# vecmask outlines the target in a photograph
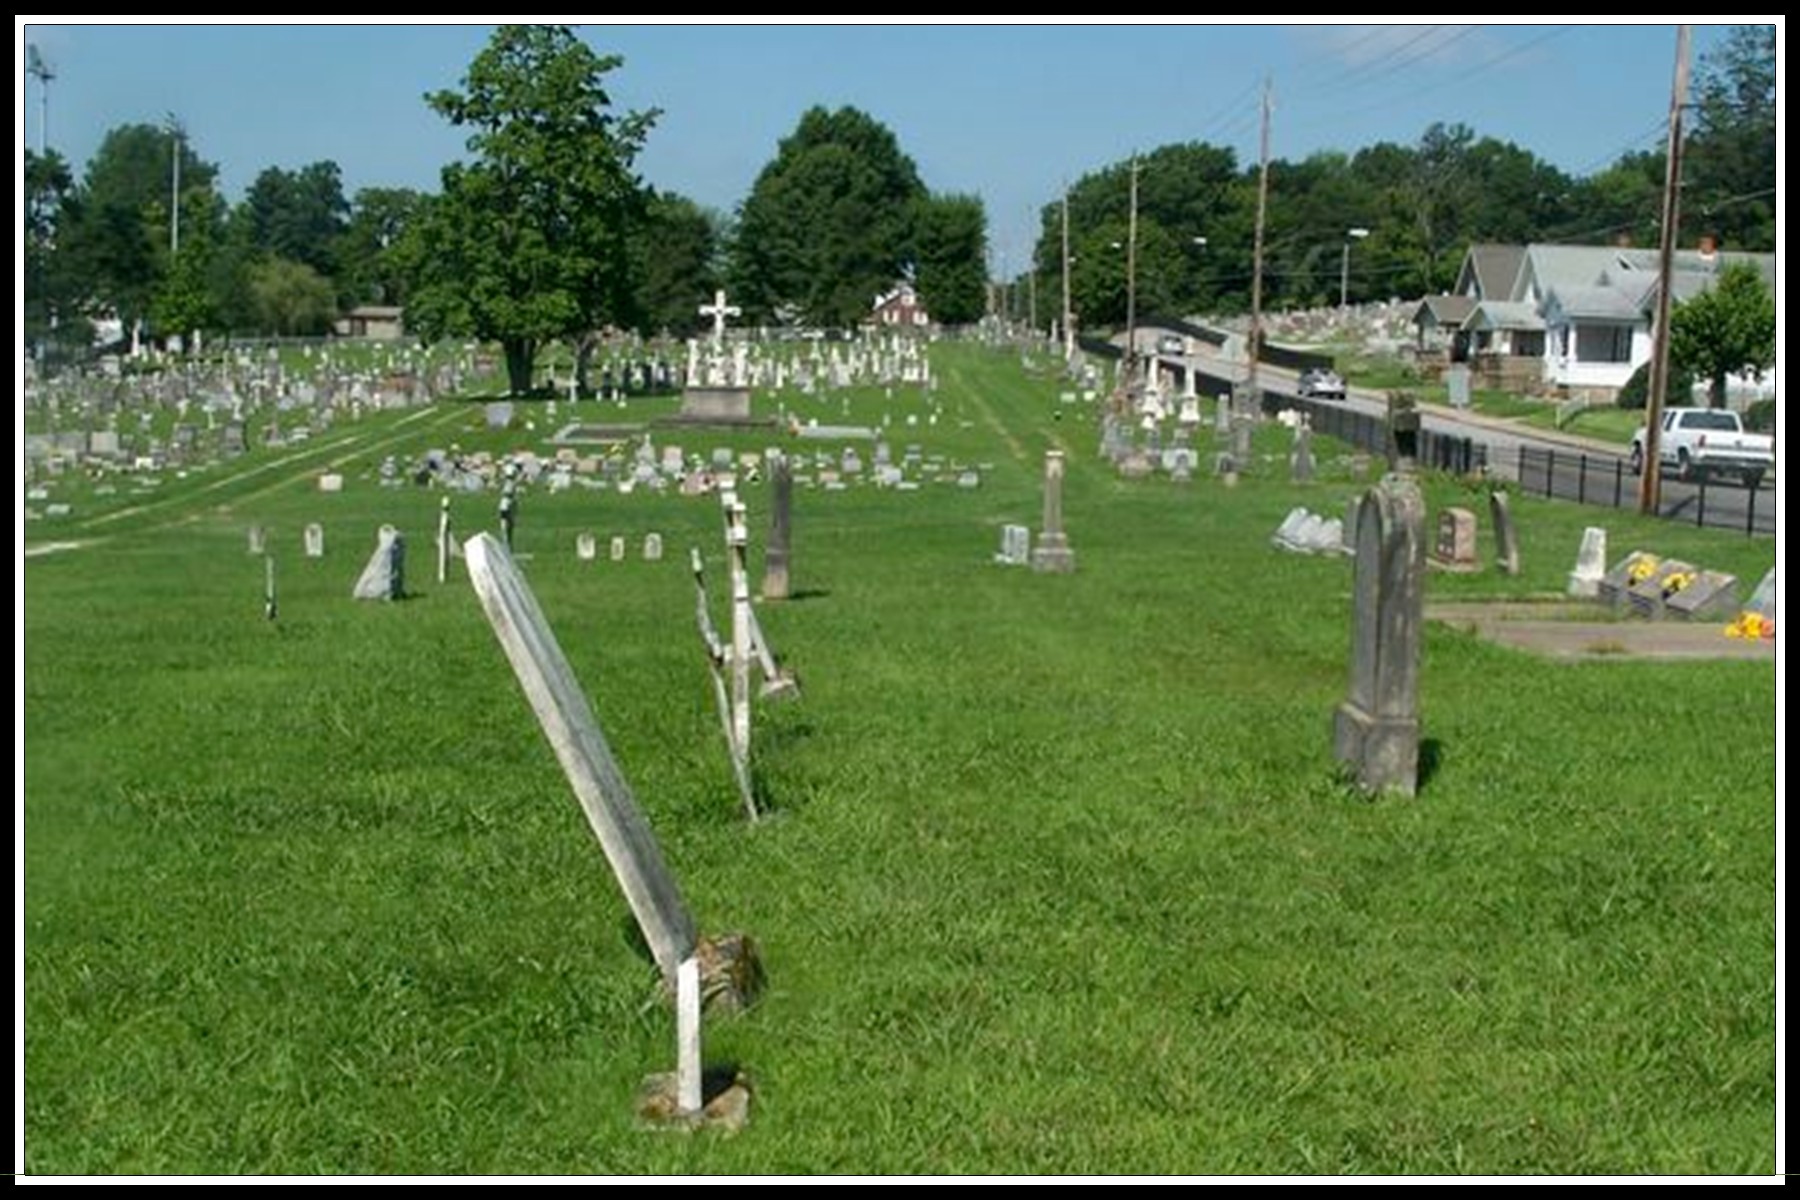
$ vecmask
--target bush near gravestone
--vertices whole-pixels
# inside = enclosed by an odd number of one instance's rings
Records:
[[[1643,410],[1647,405],[1651,364],[1647,362],[1638,367],[1618,393],[1616,403],[1619,408],[1633,410]],[[1671,367],[1671,374],[1664,403],[1673,406],[1685,406],[1690,404],[1695,379],[1691,373]]]
[[[1743,417],[1744,426],[1747,431],[1774,435],[1776,428],[1776,399],[1770,398],[1755,401],[1746,408]]]

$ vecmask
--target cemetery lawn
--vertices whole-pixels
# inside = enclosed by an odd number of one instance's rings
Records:
[[[761,946],[769,989],[754,1009],[706,1021],[708,1066],[742,1069],[755,1089],[748,1128],[734,1136],[640,1131],[631,1099],[642,1076],[674,1067],[673,1021],[617,886],[460,570],[439,586],[431,546],[441,492],[377,486],[379,457],[474,436],[480,405],[440,404],[410,426],[371,420],[340,494],[320,494],[312,458],[82,534],[83,547],[27,559],[24,588],[24,1169],[30,1174],[1385,1174],[1771,1174],[1775,1169],[1776,669],[1765,661],[1551,663],[1430,623],[1421,686],[1424,780],[1417,800],[1364,799],[1337,779],[1330,720],[1347,684],[1349,564],[1281,553],[1267,539],[1292,506],[1338,516],[1360,485],[1324,438],[1317,482],[1286,482],[1284,429],[1259,430],[1263,459],[1239,486],[1120,480],[1097,456],[1097,411],[1008,353],[945,343],[934,350],[941,420],[914,388],[785,400],[823,424],[893,420],[888,440],[981,472],[980,487],[795,489],[792,601],[758,608],[773,650],[802,680],[802,699],[756,710],[757,776],[769,816],[742,823],[695,626],[688,546],[702,549],[723,624],[724,559],[717,499],[532,489],[520,501],[521,562],[704,933],[748,932]],[[1773,543],[1515,495],[1524,574],[1429,577],[1427,601],[1560,594],[1586,524],[1606,524],[1614,562],[1637,547],[1738,574],[1746,594],[1774,559]],[[993,564],[1003,524],[1039,525],[1043,450],[1068,450],[1064,515],[1078,570],[1056,577]],[[407,535],[409,600],[354,603],[349,591],[384,521]],[[659,429],[664,444],[840,452],[844,444]],[[249,524],[269,527],[281,617],[262,618],[263,559],[245,553]],[[1474,509],[1491,559],[1484,493],[1434,477],[1427,501]],[[461,535],[496,525],[492,492],[454,500]],[[769,488],[745,487],[758,571]],[[326,557],[303,557],[301,529],[325,525]],[[600,562],[576,561],[582,530],[600,537]],[[638,556],[650,530],[669,547],[661,563]],[[629,539],[629,561],[605,561],[612,534]]]

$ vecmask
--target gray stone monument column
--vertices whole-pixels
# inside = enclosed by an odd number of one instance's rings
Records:
[[[1334,753],[1365,791],[1395,791],[1410,796],[1416,794],[1419,744],[1418,698],[1425,563],[1424,502],[1416,483],[1406,477],[1389,476],[1366,494],[1358,506],[1354,532],[1355,554],[1349,694],[1335,714]]]
[[[765,552],[762,595],[765,600],[778,601],[788,599],[790,595],[789,571],[791,528],[792,472],[786,454],[777,456],[772,466],[771,524],[768,544]]]
[[[1074,555],[1062,526],[1062,507],[1061,496],[1064,471],[1064,453],[1060,450],[1050,450],[1046,452],[1045,465],[1043,530],[1031,555],[1033,570],[1040,572],[1071,572],[1074,568]]]
[[[1422,425],[1415,394],[1403,391],[1388,393],[1387,406],[1387,453],[1390,471],[1400,475],[1411,472],[1417,463]]]

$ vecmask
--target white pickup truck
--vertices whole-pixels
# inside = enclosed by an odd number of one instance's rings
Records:
[[[1658,442],[1659,458],[1664,465],[1674,465],[1682,480],[1692,480],[1703,474],[1736,474],[1749,487],[1757,486],[1766,472],[1774,467],[1774,443],[1769,436],[1744,432],[1738,413],[1726,410],[1702,408],[1671,408],[1663,413]],[[1647,430],[1641,427],[1633,436],[1630,451],[1630,468],[1634,475],[1643,471]]]

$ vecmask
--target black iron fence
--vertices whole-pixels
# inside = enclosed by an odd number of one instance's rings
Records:
[[[1520,491],[1609,507],[1637,509],[1641,479],[1630,471],[1625,457],[1520,445],[1517,457],[1517,478]],[[1761,480],[1754,486],[1742,486],[1702,476],[1690,483],[1664,477],[1660,482],[1657,515],[1667,519],[1688,521],[1703,526],[1738,529],[1750,536],[1775,534],[1778,515],[1772,490]]]
[[[1340,403],[1322,402],[1264,390],[1261,396],[1262,412],[1271,415],[1283,410],[1296,410],[1308,415],[1312,429],[1317,433],[1335,438],[1374,455],[1386,456],[1388,444],[1388,425],[1383,417],[1349,409]],[[1419,432],[1416,459],[1419,468],[1459,474],[1478,474],[1487,467],[1487,447],[1466,436],[1452,436],[1426,429]]]

